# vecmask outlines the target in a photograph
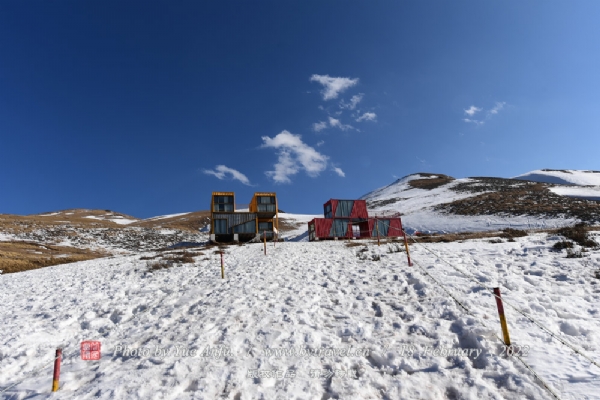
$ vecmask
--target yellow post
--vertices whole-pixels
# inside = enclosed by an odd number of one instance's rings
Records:
[[[507,324],[504,312],[502,300],[500,294],[500,289],[494,287],[493,292],[495,296],[499,315],[504,339],[506,346],[511,346],[509,334]]]
[[[275,197],[276,201],[275,203],[276,209],[276,227],[278,233],[279,231],[279,223],[278,225],[279,220],[278,213],[278,201],[277,197]]]
[[[222,279],[224,279],[224,253],[221,249],[221,271]]]

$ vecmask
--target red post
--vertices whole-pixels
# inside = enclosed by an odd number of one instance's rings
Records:
[[[497,288],[493,288],[493,292],[495,296],[499,315],[505,344],[510,347],[511,345],[507,324],[504,312],[502,300],[500,294],[500,290],[497,286]]]
[[[61,362],[62,354],[62,350],[63,349],[59,348],[55,350],[57,351],[56,352],[54,364],[54,372],[53,377],[52,392],[54,392],[58,391],[59,387],[60,366]]]

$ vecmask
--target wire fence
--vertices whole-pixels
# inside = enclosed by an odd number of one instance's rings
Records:
[[[404,229],[403,233],[417,245],[433,255],[458,272],[469,280],[486,289],[488,294],[495,298],[502,300],[503,303],[507,305],[543,331],[551,336],[554,340],[568,348],[575,354],[582,357],[600,369],[600,363],[589,356],[580,349],[565,340],[542,323],[510,302],[494,293],[493,288],[488,287],[472,275],[461,270],[453,265],[438,253],[434,252],[426,246],[416,240],[413,235],[408,234]],[[446,293],[468,314],[475,318],[485,327],[489,329],[486,323],[472,313],[463,302],[462,302],[454,295],[430,273],[413,258],[413,263],[418,266],[421,271],[432,280]],[[535,372],[531,366],[526,363],[520,355],[513,355],[522,363],[554,398],[558,399],[559,397],[539,375]],[[507,344],[495,333],[493,333],[498,340],[505,345]]]

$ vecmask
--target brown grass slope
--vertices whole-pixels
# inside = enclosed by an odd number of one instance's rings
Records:
[[[210,224],[210,211],[195,211],[187,214],[169,218],[141,220],[128,226],[135,226],[153,229],[161,228],[168,229],[177,229],[187,231],[196,232]]]
[[[0,270],[4,273],[12,273],[35,269],[48,266],[87,260],[106,256],[106,253],[70,247],[45,245],[37,243],[25,242],[0,242]]]
[[[461,183],[450,189],[458,192],[481,193],[475,196],[435,206],[436,210],[459,215],[508,215],[531,216],[553,218],[559,217],[568,218],[575,218],[588,223],[600,223],[600,202],[557,195],[548,189],[556,185],[526,181],[521,181],[509,179],[481,177],[474,177],[473,181]]]
[[[441,174],[423,173],[418,173],[417,175],[427,177],[422,179],[415,179],[408,182],[409,186],[416,188],[430,190],[437,188],[451,182],[455,180],[455,178],[445,175]]]
[[[181,216],[149,221],[140,220],[130,224],[118,224],[113,220],[123,218],[136,221],[138,218],[108,210],[70,209],[27,216],[0,214],[0,233],[14,236],[15,240],[7,242],[0,242],[0,269],[5,273],[18,272],[47,266],[86,260],[109,255],[106,251],[92,250],[100,246],[108,246],[117,250],[140,251],[166,247],[182,241],[194,242],[199,240],[199,229],[209,223],[209,211],[194,212]],[[65,241],[70,242],[73,247],[56,245]],[[165,234],[162,229],[169,229],[173,233]]]

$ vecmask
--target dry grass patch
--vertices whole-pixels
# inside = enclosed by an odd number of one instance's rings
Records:
[[[596,247],[599,245],[595,241],[590,238],[588,233],[590,228],[583,223],[579,223],[574,226],[562,228],[557,230],[556,233],[565,237],[566,238],[571,240],[583,247]]]
[[[365,244],[364,242],[358,241],[350,241],[345,244],[346,247],[355,247],[364,246]]]
[[[546,184],[497,178],[469,178],[474,181],[462,183],[453,187],[453,191],[470,193],[487,192],[475,196],[435,206],[436,210],[458,215],[469,215],[538,216],[554,218],[559,217],[569,217],[589,222],[600,221],[600,202],[557,195],[548,189],[553,185]]]
[[[279,224],[278,222],[280,232],[287,232],[295,230],[302,227],[306,227],[308,223],[302,222],[289,222],[292,221],[284,217],[282,219],[282,215],[280,215]]]
[[[455,178],[446,175],[440,174],[419,173],[418,175],[425,176],[430,176],[433,178],[416,179],[408,182],[409,186],[416,188],[430,190],[437,188],[451,182],[455,180]]]
[[[195,263],[194,257],[205,254],[201,252],[197,252],[179,251],[178,252],[168,253],[163,254],[150,257],[142,257],[141,260],[149,260],[146,264],[150,271],[154,271],[162,269],[166,269],[180,264],[191,264]]]
[[[500,237],[510,239],[518,237],[524,237],[529,235],[526,231],[517,229],[510,228],[506,228],[502,230],[502,235],[501,233]]]
[[[5,273],[13,273],[36,269],[44,267],[93,259],[103,257],[107,255],[106,253],[96,252],[84,249],[60,246],[42,245],[37,243],[27,242],[0,242],[0,269]]]
[[[424,234],[422,233],[418,236],[413,236],[417,242],[424,243],[445,243],[469,240],[477,239],[481,239],[494,238],[502,237],[502,233],[490,231],[486,231],[482,232],[466,232],[458,233],[436,234],[438,233],[430,234]]]

